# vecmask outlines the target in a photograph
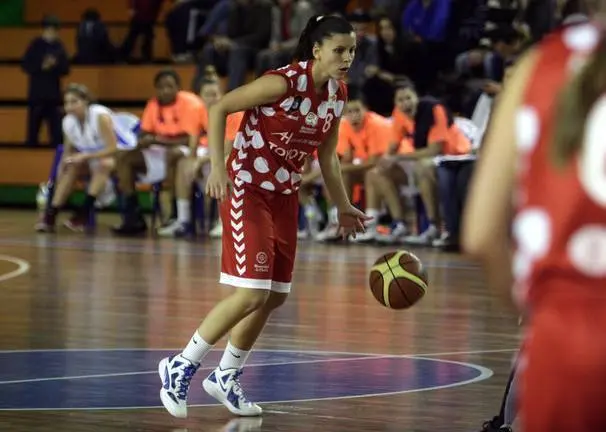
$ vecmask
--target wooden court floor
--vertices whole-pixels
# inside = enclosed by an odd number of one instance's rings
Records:
[[[192,242],[163,239],[116,239],[106,227],[117,219],[113,216],[102,216],[96,236],[75,235],[62,230],[53,235],[33,233],[35,213],[0,210],[0,431],[278,431],[424,431],[476,431],[484,418],[496,414],[511,362],[519,342],[516,316],[507,313],[488,294],[478,267],[460,256],[423,249],[414,250],[429,268],[430,290],[421,303],[407,311],[391,311],[377,304],[367,287],[367,268],[388,248],[354,245],[323,245],[301,241],[291,299],[271,319],[241,379],[250,398],[262,402],[265,412],[261,419],[234,420],[224,407],[215,405],[201,390],[201,381],[218,362],[223,342],[208,356],[192,383],[189,419],[174,419],[160,407],[157,362],[168,352],[182,347],[211,305],[230,291],[218,284],[220,242],[205,240]]]

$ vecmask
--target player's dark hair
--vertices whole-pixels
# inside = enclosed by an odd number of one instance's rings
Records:
[[[603,34],[598,46],[582,69],[560,92],[555,110],[556,119],[552,155],[553,160],[557,166],[563,166],[578,153],[584,140],[585,123],[591,109],[600,96],[606,91],[606,38]]]
[[[163,69],[157,72],[154,78],[154,86],[157,86],[161,79],[165,78],[166,77],[170,77],[174,79],[178,87],[182,86],[181,85],[181,82],[179,74],[173,69],[169,68],[165,69]]]
[[[65,95],[70,94],[76,95],[79,99],[83,100],[88,103],[93,102],[93,98],[90,91],[85,85],[77,83],[71,83],[66,86],[64,93]]]
[[[339,16],[333,15],[317,15],[310,18],[300,36],[299,41],[293,56],[295,61],[304,61],[313,59],[313,49],[315,44],[321,44],[326,39],[336,34],[349,34],[354,31],[353,26],[345,19]]]

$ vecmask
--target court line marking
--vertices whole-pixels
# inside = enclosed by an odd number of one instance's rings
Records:
[[[255,367],[278,366],[296,364],[309,364],[369,360],[391,358],[426,359],[432,357],[459,355],[466,355],[492,353],[503,353],[517,351],[517,349],[495,349],[492,350],[458,351],[450,352],[411,354],[376,354],[352,353],[354,357],[319,359],[301,360],[277,362],[265,362],[248,364],[246,368]],[[34,378],[18,380],[0,381],[0,385],[9,385],[51,381],[106,378],[152,374],[157,373],[157,370],[139,371],[117,373],[95,374],[53,377]],[[285,352],[292,352],[304,354],[316,353],[326,355],[340,355],[348,353],[320,351],[278,350],[265,349],[267,350],[256,350],[254,351]],[[141,351],[148,351],[155,352],[164,350],[157,350],[142,348]],[[198,370],[214,370],[214,367],[202,367]],[[91,349],[87,351],[97,351],[97,349]],[[0,353],[6,353],[6,351],[0,351]],[[16,352],[24,352],[22,351],[13,351]]]
[[[8,381],[0,381],[0,385],[22,384],[26,383],[52,381],[88,379],[106,378],[126,376],[132,376],[150,374],[158,374],[158,369],[149,371],[140,371],[117,373],[97,374],[70,376],[36,378]],[[271,362],[264,362],[247,364],[245,368],[289,365],[296,364],[310,364],[349,361],[368,360],[373,360],[383,358],[402,358],[399,356],[366,356],[362,357],[334,358],[293,361]],[[211,371],[217,367],[199,367],[202,372],[204,370]]]
[[[490,369],[476,364],[449,360],[435,359],[428,357],[414,357],[419,359],[434,362],[449,363],[467,367],[478,371],[479,375],[470,379],[454,383],[437,386],[429,386],[423,388],[381,393],[375,393],[360,395],[350,395],[346,396],[283,400],[258,403],[261,405],[266,405],[292,403],[323,401],[328,400],[344,400],[371,397],[389,396],[396,395],[445,389],[463,386],[483,381],[493,376],[494,372]],[[160,405],[156,406],[107,407],[43,408],[0,408],[0,411],[113,411],[136,410],[165,409]],[[206,407],[223,406],[219,402],[212,404],[196,404],[188,405],[188,408],[193,407]],[[415,356],[395,356],[399,358],[406,358]],[[373,357],[368,358],[373,360]]]
[[[18,267],[17,269],[5,274],[0,275],[0,283],[5,281],[22,275],[28,272],[31,267],[29,262],[20,258],[15,257],[7,255],[0,255],[0,261],[7,261],[17,265]]]
[[[287,349],[253,348],[253,351],[260,352],[280,352],[330,356],[331,355],[342,355],[375,357],[388,357],[392,356],[403,357],[413,357],[417,356],[432,357],[458,355],[464,355],[500,353],[504,353],[518,351],[520,347],[512,348],[481,350],[453,351],[445,352],[416,353],[402,354],[382,354],[363,352],[341,351],[305,350],[297,349]],[[32,349],[0,350],[0,354],[38,353],[63,352],[112,352],[131,351],[154,352],[170,352],[175,351],[179,352],[184,348],[144,348],[68,348]],[[210,351],[224,352],[224,348],[215,348]]]

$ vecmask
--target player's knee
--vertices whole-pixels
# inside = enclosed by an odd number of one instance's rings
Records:
[[[99,162],[98,169],[100,174],[105,174],[109,175],[115,168],[116,167],[116,163],[114,159],[114,158],[109,157],[111,158],[105,158],[100,160]]]
[[[170,150],[166,152],[166,162],[168,166],[175,166],[180,160],[184,158],[184,155],[181,149],[176,148],[174,149],[170,149]]]
[[[259,309],[264,307],[270,296],[270,291],[262,289],[249,289],[246,288],[237,290],[237,294],[239,298],[241,303],[246,311],[251,312]]]
[[[364,177],[364,181],[365,185],[370,185],[374,184],[375,180],[375,178],[380,174],[379,167],[375,167],[365,172]]]
[[[273,310],[278,308],[284,304],[288,297],[288,293],[281,293],[272,291],[269,295],[267,300],[264,306],[264,309],[269,310]]]

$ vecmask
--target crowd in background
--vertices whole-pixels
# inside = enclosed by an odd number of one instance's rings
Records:
[[[354,116],[377,115],[394,120],[399,112],[406,112],[406,103],[415,104],[410,116],[417,129],[427,127],[423,144],[413,137],[415,149],[428,145],[427,138],[436,119],[422,111],[423,107],[443,107],[449,127],[465,129],[463,118],[471,121],[481,137],[490,116],[492,102],[501,90],[507,69],[524,49],[560,24],[586,19],[580,0],[377,0],[357,3],[360,8],[351,8],[345,0],[318,1],[312,0],[176,0],[163,21],[171,47],[173,63],[193,63],[197,71],[192,83],[182,83],[184,88],[199,94],[203,81],[215,73],[226,78],[227,90],[232,90],[270,69],[282,66],[290,61],[299,36],[308,19],[315,14],[343,14],[353,24],[357,37],[356,55],[347,77],[349,99],[361,105],[347,110],[346,120],[356,128]],[[128,34],[120,47],[112,45],[102,16],[95,10],[84,11],[77,35],[77,53],[69,60],[56,32],[61,24],[52,16],[44,20],[42,36],[32,42],[23,58],[23,68],[30,76],[28,145],[36,145],[41,120],[48,119],[52,144],[57,145],[61,141],[59,108],[61,104],[61,78],[68,74],[70,64],[95,65],[155,61],[152,55],[155,29],[164,0],[133,0]],[[432,174],[434,186],[450,197],[456,193],[452,184],[461,181],[464,189],[472,168],[461,174],[459,164],[445,175]],[[427,244],[442,245],[450,233],[458,230],[458,220],[443,228],[436,225],[438,217],[432,218],[432,207],[424,197],[424,204],[429,213],[429,237],[420,239]],[[133,51],[138,38],[143,38],[140,54]],[[417,232],[416,241],[428,232]],[[358,181],[368,187],[369,178]],[[473,154],[477,153],[478,144],[473,145]],[[442,201],[436,207],[449,206]]]

